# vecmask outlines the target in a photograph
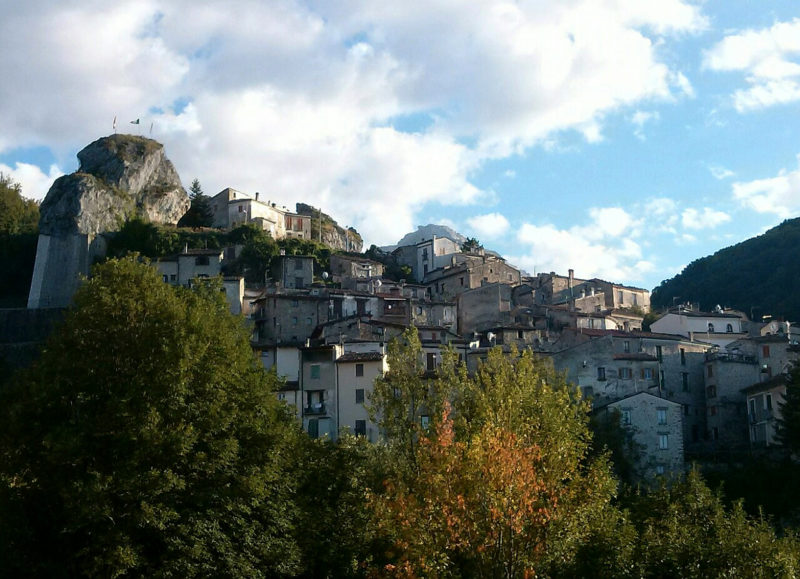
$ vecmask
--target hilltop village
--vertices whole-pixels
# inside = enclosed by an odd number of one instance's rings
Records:
[[[648,290],[599,279],[577,277],[573,270],[527,275],[493,252],[443,226],[426,226],[404,237],[397,246],[362,253],[362,242],[356,231],[332,226],[322,212],[298,203],[296,212],[253,194],[227,188],[209,199],[213,229],[226,231],[248,223],[275,239],[317,240],[331,246],[325,268],[315,256],[286,253],[273,257],[262,282],[245,284],[245,277],[222,275],[243,250],[241,245],[211,249],[189,249],[153,262],[166,284],[189,285],[200,279],[221,276],[232,313],[243,316],[252,327],[252,346],[266,368],[274,368],[284,385],[276,395],[292,407],[309,436],[336,438],[345,430],[375,441],[381,436],[367,410],[374,379],[387,371],[387,343],[414,327],[422,343],[425,367],[433,376],[447,348],[455,350],[469,372],[475,372],[492,347],[509,354],[526,349],[545,357],[590,399],[595,416],[619,417],[641,450],[635,458],[639,475],[645,478],[682,470],[687,459],[734,455],[772,447],[788,370],[800,352],[797,327],[787,322],[749,320],[744,313],[718,307],[707,313],[690,304],[677,304],[653,321]],[[95,141],[80,153],[81,170],[56,181],[42,206],[39,244],[28,305],[29,311],[66,307],[91,262],[103,257],[109,238],[125,218],[138,211],[154,222],[173,223],[188,209],[189,201],[160,144],[146,139],[117,135]],[[650,328],[642,330],[647,315]]]
[[[387,342],[414,326],[422,343],[427,370],[433,375],[442,359],[443,348],[453,348],[472,373],[493,347],[501,347],[505,353],[527,349],[549,358],[591,401],[596,414],[617,412],[641,450],[636,463],[643,478],[684,469],[685,460],[766,449],[773,445],[787,370],[800,352],[796,327],[786,322],[751,322],[744,313],[719,308],[706,313],[689,304],[679,304],[651,323],[649,332],[641,328],[650,308],[649,291],[600,279],[579,279],[571,269],[564,275],[553,272],[528,276],[497,255],[441,227],[424,227],[404,239],[411,242],[383,252],[381,262],[351,252],[331,253],[328,271],[321,271],[313,256],[284,254],[275,258],[264,287],[245,288],[242,278],[224,279],[232,311],[245,315],[253,327],[252,344],[266,368],[274,368],[285,384],[277,396],[291,405],[310,436],[336,438],[344,429],[376,441],[380,433],[368,416],[367,405],[374,379],[387,370]],[[214,226],[227,229],[243,222],[256,222],[273,236],[308,239],[313,219],[229,188],[213,197]],[[188,250],[156,264],[166,283],[189,284],[192,279],[220,275],[226,260],[235,255],[236,247],[217,250]],[[383,275],[387,262],[408,268],[408,279],[392,280]]]

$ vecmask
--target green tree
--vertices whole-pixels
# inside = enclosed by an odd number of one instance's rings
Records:
[[[21,186],[8,176],[0,172],[0,234],[16,234],[38,232],[39,206],[37,202],[23,197]]]
[[[210,198],[205,195],[199,181],[196,177],[192,182],[189,195],[191,203],[189,210],[178,222],[178,227],[211,227],[213,223],[213,211]]]
[[[632,573],[624,576],[648,577],[796,577],[800,571],[800,552],[796,538],[792,534],[779,539],[764,520],[748,518],[740,502],[734,503],[730,509],[726,509],[720,498],[707,487],[697,472],[693,471],[683,480],[664,483],[654,491],[640,495],[632,503],[631,516],[638,533],[634,557],[635,565]]]
[[[35,260],[38,236],[39,206],[37,202],[23,197],[20,185],[4,174],[0,172],[0,260],[3,264],[4,273],[0,278],[0,307],[24,307],[28,296]]]
[[[219,287],[202,285],[192,290],[162,284],[154,269],[132,257],[95,266],[92,277],[75,293],[74,308],[45,348],[39,362],[3,393],[0,405],[0,501],[3,523],[0,533],[0,566],[7,575],[18,576],[272,576],[295,573],[299,566],[298,550],[293,537],[296,514],[290,465],[295,458],[298,428],[274,396],[275,378],[266,373],[254,357],[242,319],[230,315]]]
[[[781,416],[778,420],[777,438],[786,449],[792,453],[796,453],[800,452],[800,365],[795,364],[790,371],[783,400],[780,404]]]
[[[434,376],[422,371],[421,347],[414,331],[404,334],[404,343],[390,344],[389,373],[375,384],[371,411],[386,434],[397,468],[387,473],[383,486],[371,490],[379,532],[392,544],[391,556],[381,562],[380,572],[404,576],[425,575],[447,576],[514,577],[537,573],[552,574],[580,555],[585,559],[616,561],[615,550],[627,552],[616,538],[620,516],[611,503],[617,486],[604,456],[589,460],[588,405],[551,365],[527,352],[505,354],[495,347],[474,376],[468,376],[454,352],[445,352],[439,369]],[[588,542],[602,536],[608,540],[601,554],[580,551]]]
[[[484,249],[482,245],[476,238],[472,237],[467,239],[462,243],[461,248],[462,252],[468,253],[478,251],[476,250]]]

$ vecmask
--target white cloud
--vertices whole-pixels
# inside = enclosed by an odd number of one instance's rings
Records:
[[[209,194],[231,185],[290,205],[299,200],[321,205],[340,222],[357,227],[371,244],[392,242],[412,228],[417,214],[455,203],[469,203],[494,193],[477,190],[469,178],[486,160],[523,152],[526,147],[550,141],[564,130],[578,131],[588,143],[602,140],[605,119],[618,110],[692,95],[691,85],[681,71],[665,60],[661,46],[666,37],[702,31],[707,24],[697,4],[684,0],[644,3],[637,0],[598,0],[594,2],[513,4],[500,0],[472,3],[415,0],[390,6],[363,0],[342,3],[185,0],[124,0],[111,4],[90,0],[80,4],[29,0],[7,11],[0,23],[0,124],[0,153],[23,147],[50,146],[60,166],[74,162],[74,152],[109,131],[115,114],[123,128],[129,119],[142,118],[142,128],[154,123],[153,136],[162,141],[185,182],[197,176]],[[401,131],[402,119],[422,119],[418,126]]]
[[[698,230],[702,229],[707,230],[717,227],[722,224],[730,221],[731,217],[726,213],[706,207],[701,210],[690,208],[684,210],[681,215],[681,220],[683,227],[687,229]]]
[[[631,117],[630,121],[634,126],[634,135],[641,140],[645,140],[644,127],[647,122],[656,122],[661,118],[657,111],[652,112],[640,111],[636,111]]]
[[[793,171],[782,171],[775,177],[755,180],[747,182],[735,182],[732,187],[734,198],[744,205],[760,213],[772,213],[784,218],[796,216],[800,209],[800,169]],[[800,165],[800,154],[797,161]]]
[[[713,166],[709,166],[709,170],[715,179],[722,180],[735,176],[734,172],[724,167],[712,165]]]
[[[731,71],[744,73],[748,88],[735,90],[733,97],[734,105],[739,113],[800,100],[800,63],[796,62],[800,54],[800,17],[787,22],[778,22],[769,28],[758,30],[748,30],[727,36],[704,54],[704,66],[717,71]]]
[[[509,235],[510,224],[507,218],[498,213],[490,213],[473,217],[467,220],[468,225],[478,234],[479,238],[486,239],[495,239]]]
[[[55,164],[51,166],[48,173],[43,172],[38,166],[26,163],[15,163],[13,168],[4,164],[0,164],[0,172],[9,177],[15,182],[19,183],[21,187],[21,192],[24,197],[37,200],[43,199],[51,186],[56,179],[64,174]]]

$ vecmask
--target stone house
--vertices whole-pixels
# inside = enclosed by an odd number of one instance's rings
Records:
[[[603,405],[638,392],[646,392],[679,404],[682,412],[683,439],[686,450],[701,452],[705,446],[706,420],[704,369],[705,355],[712,345],[687,340],[679,336],[642,332],[630,332],[594,330],[582,330],[570,339],[557,342],[551,355],[556,369],[567,372],[567,379],[576,385],[597,404]]]
[[[347,351],[337,358],[337,398],[339,406],[337,410],[337,427],[340,432],[346,428],[355,435],[364,436],[371,442],[376,442],[379,437],[379,429],[370,419],[368,409],[375,380],[384,375],[388,368],[385,350],[382,346],[375,350],[375,344],[346,344]]]
[[[256,223],[275,239],[294,238],[311,239],[311,217],[297,214],[274,203],[259,200],[259,192],[252,196],[246,193],[231,188],[227,188],[211,198],[213,226],[225,229],[230,229],[245,223]]]
[[[330,272],[332,281],[339,284],[341,288],[362,291],[373,292],[381,286],[381,279],[383,275],[383,264],[366,258],[340,254],[330,254]]]
[[[680,306],[673,309],[651,324],[651,330],[659,333],[676,334],[693,339],[697,339],[723,347],[734,341],[747,337],[746,323],[741,314],[723,310],[719,307],[713,312],[703,312],[692,309],[687,306]]]
[[[270,275],[273,281],[277,283],[279,287],[287,289],[301,289],[310,288],[313,283],[315,258],[311,256],[287,255],[281,255],[272,259],[270,265]]]
[[[707,420],[711,449],[716,452],[740,452],[748,448],[749,439],[746,412],[746,395],[741,391],[746,387],[760,381],[758,359],[754,352],[754,344],[743,340],[737,342],[738,347],[725,350],[714,350],[705,355],[705,373]]]
[[[682,472],[684,468],[682,410],[679,404],[647,392],[638,392],[599,407],[594,412],[601,414],[619,416],[622,426],[630,433],[639,452],[634,462],[638,476],[645,480],[650,480],[656,476]]]
[[[507,264],[504,259],[492,254],[476,255],[462,254],[457,260],[454,255],[451,264],[428,273],[422,282],[428,287],[429,298],[450,300],[467,290],[477,288],[492,283],[498,283],[507,284],[512,286],[520,283],[521,275],[519,270]]]
[[[191,249],[185,248],[182,252],[174,256],[159,259],[153,263],[165,283],[187,287],[191,285],[194,280],[220,277],[225,250],[221,249]],[[231,313],[238,315],[245,312],[245,296],[244,278],[236,276],[224,276],[222,280],[223,288]]]
[[[751,450],[759,450],[780,445],[776,435],[778,422],[782,418],[781,407],[785,399],[786,389],[788,382],[788,375],[781,374],[743,389],[746,400],[749,442]]]

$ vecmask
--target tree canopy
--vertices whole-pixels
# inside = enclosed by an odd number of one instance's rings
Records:
[[[178,223],[178,227],[211,227],[213,223],[213,211],[210,198],[204,194],[199,180],[196,177],[192,182],[189,195],[191,203],[189,210],[181,218]]]
[[[294,504],[287,466],[294,453],[297,426],[274,397],[275,377],[267,374],[254,357],[241,319],[230,315],[219,287],[201,285],[192,290],[162,284],[153,268],[129,258],[100,264],[75,296],[75,306],[43,352],[40,361],[3,394],[0,428],[0,498],[4,522],[0,539],[0,568],[17,576],[120,576],[270,576],[294,573],[299,567],[299,555],[293,538]]]
[[[4,267],[4,273],[0,278],[0,307],[15,307],[24,306],[27,301],[34,266],[38,235],[39,207],[37,202],[23,197],[21,186],[9,177],[0,172],[0,258]]]

